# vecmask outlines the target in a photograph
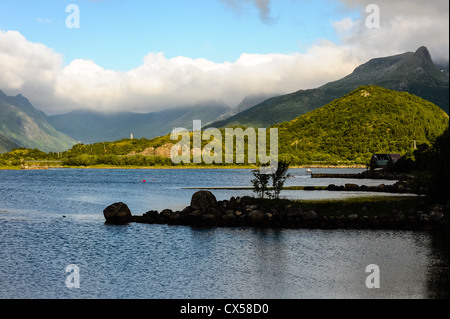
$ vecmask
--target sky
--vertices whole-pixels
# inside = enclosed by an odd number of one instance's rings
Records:
[[[435,61],[448,61],[449,49],[449,0],[163,0],[50,0],[44,1],[26,0],[0,0],[0,89],[7,95],[23,94],[35,106],[49,115],[66,113],[76,109],[87,109],[105,112],[129,111],[147,112],[210,101],[223,102],[234,108],[245,96],[257,94],[281,94],[317,87],[350,74],[356,67],[372,58],[397,54],[415,50],[426,45]]]

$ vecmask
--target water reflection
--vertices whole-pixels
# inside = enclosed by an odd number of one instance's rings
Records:
[[[255,275],[256,273],[258,284],[254,287],[264,287],[260,293],[263,294],[262,298],[283,298],[284,292],[289,291],[290,287],[289,261],[289,257],[287,251],[291,248],[286,245],[283,231],[279,229],[261,229],[252,229],[253,247],[255,258]]]
[[[427,274],[427,286],[428,298],[435,299],[448,299],[449,297],[449,246],[449,232],[429,233],[430,241],[429,254],[428,254],[430,261]]]

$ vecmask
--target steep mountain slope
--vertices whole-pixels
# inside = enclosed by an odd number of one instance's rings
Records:
[[[19,148],[20,146],[13,142],[11,140],[4,136],[0,134],[0,154],[8,152],[15,148]]]
[[[320,108],[303,115],[291,121],[275,125],[279,130],[279,152],[282,158],[288,158],[294,163],[300,164],[316,162],[354,161],[361,163],[367,163],[373,153],[384,152],[404,154],[413,150],[413,144],[430,143],[448,127],[449,119],[448,115],[438,107],[430,102],[409,93],[390,90],[375,86],[363,86],[336,100]]]
[[[250,95],[245,97],[236,107],[233,111],[233,115],[247,110],[254,106],[255,106],[261,103],[270,98],[272,98],[280,95],[259,94],[257,95]]]
[[[183,127],[187,129],[192,129],[192,120],[201,120],[203,125],[211,122],[230,111],[229,107],[222,103],[210,102],[195,105],[191,107],[178,108],[149,113],[137,113],[127,112],[108,114],[89,111],[74,111],[67,114],[48,116],[48,121],[58,130],[65,133],[78,141],[85,143],[92,143],[104,141],[113,141],[128,138],[133,134],[134,138],[150,138],[167,134],[175,127]]]
[[[256,127],[267,127],[284,121],[288,121],[301,115],[325,105],[362,85],[375,85],[394,90],[408,92],[423,98],[436,104],[448,114],[449,108],[449,77],[445,72],[441,72],[433,63],[427,48],[421,47],[415,53],[409,52],[395,56],[373,59],[355,69],[353,73],[337,81],[328,83],[316,89],[302,90],[289,94],[269,99],[247,110],[229,118],[212,124],[213,127],[230,127],[238,125]]]
[[[31,148],[37,148],[46,152],[53,151],[63,151],[68,149],[76,142],[68,136],[55,130],[48,122],[45,114],[38,110],[24,97],[20,94],[14,97],[5,95],[0,89],[0,134],[7,138],[12,142],[22,147]]]
[[[222,121],[227,119],[237,114],[247,110],[261,103],[266,100],[275,96],[279,96],[280,95],[272,94],[265,94],[261,94],[249,95],[244,98],[235,108],[230,109],[230,111],[225,114],[222,115],[213,121],[214,122]],[[206,123],[206,128],[207,126],[212,123]]]

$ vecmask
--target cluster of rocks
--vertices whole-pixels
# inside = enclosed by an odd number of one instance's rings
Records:
[[[444,213],[441,211],[432,211],[428,213],[421,211],[412,214],[408,214],[402,211],[394,211],[387,213],[381,213],[380,215],[369,217],[363,214],[355,214],[325,217],[330,228],[343,228],[366,229],[385,229],[408,230],[441,230],[446,228],[444,220]]]
[[[372,179],[376,179],[395,180],[408,180],[413,178],[413,176],[408,174],[406,174],[390,171],[386,169],[382,169],[380,170],[369,170],[356,174],[355,173],[355,178]]]
[[[399,181],[394,184],[390,185],[381,184],[376,186],[371,186],[352,184],[348,184],[337,186],[333,184],[329,185],[325,190],[334,191],[353,191],[376,192],[400,193],[413,193],[414,191],[408,187],[406,183]],[[311,186],[311,190],[315,189]]]
[[[154,224],[183,225],[211,227],[268,227],[291,228],[307,228],[330,229],[344,228],[365,229],[410,229],[425,230],[440,229],[444,227],[444,215],[442,211],[437,209],[431,213],[419,212],[413,216],[407,215],[400,211],[393,214],[382,214],[370,217],[357,214],[352,214],[336,216],[323,216],[314,210],[304,210],[296,205],[292,205],[287,202],[285,206],[275,208],[263,207],[260,200],[248,196],[232,198],[224,201],[217,201],[214,195],[208,191],[199,191],[194,194],[190,205],[180,211],[174,211],[167,209],[160,211],[149,211],[141,216],[133,216],[125,203],[116,203],[104,209],[104,215],[107,223],[118,224],[132,222]]]
[[[156,148],[153,147],[147,148],[141,152],[132,151],[131,153],[127,154],[127,156],[141,155],[148,156],[170,157],[170,152],[174,144],[170,143],[168,143]]]

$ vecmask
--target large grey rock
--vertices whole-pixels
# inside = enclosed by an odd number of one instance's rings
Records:
[[[194,193],[191,199],[191,204],[190,206],[196,210],[205,210],[211,208],[215,208],[217,205],[217,201],[215,196],[209,191],[199,191],[195,193]]]
[[[126,223],[130,222],[132,218],[132,214],[127,205],[121,202],[119,202],[111,205],[104,209],[103,213],[107,223],[115,224],[119,224]]]

